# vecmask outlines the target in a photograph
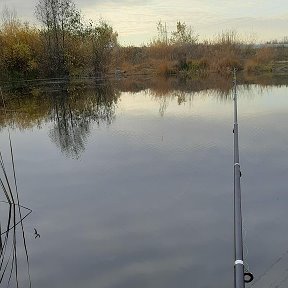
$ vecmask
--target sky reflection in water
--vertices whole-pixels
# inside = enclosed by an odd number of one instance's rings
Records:
[[[135,93],[123,92],[110,102],[109,119],[98,117],[101,109],[108,109],[98,102],[90,109],[71,109],[73,115],[63,113],[61,101],[54,101],[53,112],[60,106],[60,113],[49,114],[41,124],[22,129],[16,128],[12,130],[12,136],[22,203],[34,210],[26,224],[33,287],[74,287],[125,288],[130,287],[145,288],[200,287],[227,288],[233,285],[233,105],[231,99],[223,99],[215,96],[213,90],[183,94],[179,105],[179,97],[169,95],[161,97],[147,91]],[[239,87],[240,158],[242,169],[243,214],[245,219],[246,243],[249,248],[248,263],[256,278],[288,249],[287,208],[287,156],[288,88],[281,86],[263,89],[255,84],[245,88]],[[4,151],[8,150],[6,129],[2,129],[1,142]],[[41,239],[33,239],[33,227],[38,227]],[[73,154],[79,139],[81,148]],[[77,135],[69,138],[71,131],[76,131]]]

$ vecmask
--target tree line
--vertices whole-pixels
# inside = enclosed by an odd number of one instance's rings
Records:
[[[35,8],[35,14],[41,25],[41,29],[19,20],[15,12],[6,8],[2,11],[2,15],[0,33],[0,67],[2,76],[21,77],[63,77],[73,75],[87,75],[92,76],[106,73],[111,63],[111,55],[114,48],[118,45],[117,40],[118,35],[108,23],[102,20],[96,23],[92,21],[86,22],[81,13],[76,7],[72,0],[40,0]]]
[[[6,8],[3,10],[0,29],[0,79],[26,78],[67,77],[73,76],[80,77],[86,76],[103,78],[109,72],[115,72],[115,76],[155,75],[168,77],[175,76],[192,78],[212,73],[229,74],[233,66],[250,73],[272,72],[278,69],[272,62],[288,60],[288,49],[284,47],[258,47],[253,40],[241,40],[237,32],[233,31],[221,32],[215,39],[199,41],[199,36],[184,22],[178,21],[174,31],[167,32],[166,23],[159,21],[157,25],[157,36],[146,45],[139,47],[130,46],[124,47],[119,45],[117,32],[105,21],[101,20],[96,23],[92,21],[86,21],[72,0],[40,0],[35,8],[35,16],[41,24],[41,29],[19,20],[14,11]]]

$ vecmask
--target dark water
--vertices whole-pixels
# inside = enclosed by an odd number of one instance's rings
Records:
[[[0,116],[1,128],[1,150],[9,168],[8,126],[12,137],[21,203],[34,211],[24,222],[30,262],[31,279],[33,287],[142,288],[200,287],[227,288],[233,286],[233,105],[229,90],[212,89],[200,91],[138,89],[138,92],[123,92],[108,85],[86,88],[63,87],[54,82],[44,87],[5,92],[7,115]],[[284,85],[273,86],[239,85],[240,158],[243,176],[242,183],[244,223],[245,229],[245,255],[250,268],[257,278],[278,258],[288,250],[287,208],[288,200],[288,136],[287,132],[288,114],[288,88]],[[34,226],[42,237],[34,240]],[[26,269],[19,266],[24,280]]]

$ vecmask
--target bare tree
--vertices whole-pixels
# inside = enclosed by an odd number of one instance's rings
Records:
[[[195,34],[191,27],[186,25],[185,22],[181,23],[182,22],[178,21],[176,27],[176,31],[173,31],[171,34],[170,42],[173,44],[196,44],[198,40],[199,35]]]
[[[17,13],[15,9],[11,9],[6,6],[4,6],[3,10],[1,12],[1,24],[5,27],[13,27],[19,24],[19,19],[18,21]]]

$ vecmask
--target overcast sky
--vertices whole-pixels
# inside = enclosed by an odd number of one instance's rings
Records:
[[[122,44],[139,44],[146,43],[155,36],[157,35],[156,24],[159,20],[167,23],[168,31],[172,31],[178,19],[189,25],[200,35],[200,39],[212,38],[221,31],[231,30],[236,30],[244,37],[249,39],[253,38],[259,41],[271,40],[276,38],[280,39],[288,35],[288,0],[252,0],[250,1],[238,0],[130,0],[75,0],[76,5],[87,19],[98,20],[100,17],[108,21],[119,34],[119,39]],[[15,8],[20,18],[36,24],[34,13],[35,6],[38,0],[0,0],[0,10],[5,5],[11,8]]]

